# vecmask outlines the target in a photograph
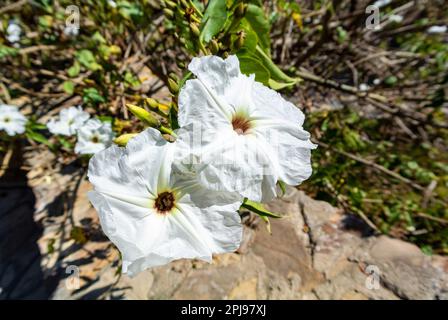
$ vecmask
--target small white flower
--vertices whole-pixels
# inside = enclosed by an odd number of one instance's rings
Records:
[[[116,2],[112,0],[108,0],[107,2],[109,6],[110,5],[112,8],[116,8],[117,7],[117,3]]]
[[[390,15],[388,19],[389,19],[389,21],[397,23],[401,23],[403,20],[404,19],[403,16],[395,14],[391,15]]]
[[[382,81],[378,78],[376,78],[373,80],[373,84],[375,85],[379,85],[381,82]]]
[[[17,107],[10,105],[0,104],[0,131],[3,130],[10,136],[13,136],[17,134],[22,134],[25,132],[25,128],[27,121],[26,117],[20,113]]]
[[[391,3],[391,0],[376,0],[378,1],[374,2],[373,6],[377,6],[375,7],[379,8],[383,7]]]
[[[59,119],[52,118],[47,124],[49,131],[53,134],[68,136],[74,135],[79,128],[90,118],[90,115],[86,112],[82,110],[81,106],[76,107],[71,107],[67,109],[62,110],[59,115]]]
[[[242,202],[241,197],[235,194],[214,192],[204,189],[194,177],[179,174],[172,170],[172,163],[177,143],[167,143],[156,129],[149,128],[128,142],[126,148],[121,148],[115,145],[95,155],[90,161],[88,175],[96,190],[89,193],[89,198],[98,211],[103,231],[120,250],[123,258],[123,272],[132,276],[147,268],[162,265],[181,258],[197,258],[210,262],[214,253],[234,252],[239,246],[242,235],[242,225],[237,211]]]
[[[114,132],[113,132],[111,123],[107,122],[103,122],[97,119],[89,119],[77,132],[77,143],[75,147],[75,153],[80,154],[94,154],[101,151],[105,149],[111,145],[114,137]]]
[[[65,35],[69,36],[70,37],[74,37],[78,35],[79,33],[79,28],[76,27],[76,26],[68,25],[70,26],[66,26],[63,31]]]
[[[181,91],[179,98],[179,123],[181,127],[189,126],[190,130],[186,130],[187,134],[179,134],[178,143],[189,145],[190,152],[198,161],[193,167],[203,185],[214,190],[236,192],[254,201],[267,201],[276,196],[276,184],[279,179],[290,185],[297,185],[308,178],[312,172],[310,160],[311,152],[316,146],[310,142],[310,134],[303,129],[304,114],[291,103],[283,99],[280,94],[254,81],[254,77],[241,74],[237,56],[231,56],[225,60],[215,56],[193,58],[189,68],[199,79],[189,80]]]
[[[444,26],[436,26],[438,25],[430,27],[427,31],[429,33],[443,33],[447,32],[447,28],[448,29],[446,25]]]
[[[362,91],[368,91],[370,87],[368,87],[370,86],[364,83],[363,83],[359,85],[359,90]]]
[[[7,35],[6,37],[9,42],[12,43],[16,43],[20,41],[20,37],[22,30],[19,24],[12,20],[9,24],[6,31]]]

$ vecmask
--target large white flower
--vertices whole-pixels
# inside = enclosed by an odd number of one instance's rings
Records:
[[[22,134],[25,132],[25,128],[27,121],[26,117],[20,113],[17,107],[9,105],[1,104],[0,107],[0,130],[4,130],[9,136],[13,136],[17,134]]]
[[[111,123],[107,122],[103,122],[97,119],[89,119],[77,132],[77,143],[75,147],[75,152],[78,154],[94,154],[105,149],[111,145],[113,141],[114,134]]]
[[[69,136],[76,134],[76,131],[83,126],[86,121],[90,118],[90,115],[86,112],[82,110],[81,106],[76,107],[71,107],[67,109],[62,110],[59,115],[59,119],[53,118],[47,123],[47,127],[51,133],[60,135]]]
[[[276,196],[276,184],[279,179],[290,185],[298,185],[311,175],[310,150],[316,147],[310,141],[310,134],[303,129],[304,114],[291,103],[283,99],[280,94],[254,81],[254,77],[241,74],[237,57],[232,55],[225,60],[215,56],[208,56],[200,58],[194,58],[188,67],[198,78],[187,82],[179,95],[179,124],[183,127],[190,126],[189,135],[179,135],[179,142],[187,145],[197,161],[193,166],[201,182],[210,189],[232,192],[236,191],[254,201],[267,201]]]
[[[232,252],[238,248],[242,235],[242,226],[237,211],[241,204],[241,197],[236,194],[213,192],[203,189],[194,176],[176,173],[172,168],[172,161],[177,143],[167,143],[156,129],[149,128],[128,142],[126,148],[121,148],[115,145],[95,155],[90,161],[88,177],[96,190],[89,193],[89,198],[99,213],[103,230],[121,251],[123,259],[123,272],[133,275],[147,268],[162,265],[174,260],[184,258],[195,258],[210,261],[213,253]]]
[[[13,19],[8,25],[7,30],[6,28],[7,37],[6,35],[7,40],[11,43],[16,43],[20,41],[21,32],[22,32],[20,25],[18,25]]]

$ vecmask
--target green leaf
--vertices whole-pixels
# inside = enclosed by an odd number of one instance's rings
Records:
[[[271,59],[262,49],[261,47],[257,46],[256,51],[256,55],[263,64],[269,71],[271,76],[271,79],[282,82],[287,83],[296,83],[300,80],[299,79],[290,77],[283,72]]]
[[[241,72],[246,75],[255,74],[255,79],[260,82],[266,85],[268,84],[270,78],[270,74],[269,72],[263,65],[259,60],[253,57],[244,55],[240,55],[242,56],[238,56],[240,63]]]
[[[95,57],[91,51],[86,49],[84,49],[75,53],[75,55],[80,64],[92,71],[97,71],[103,69],[101,65],[97,63]]]
[[[55,146],[51,143],[49,141],[46,137],[39,133],[34,131],[28,130],[27,129],[26,135],[28,138],[39,143],[45,144],[46,145],[53,149],[54,147]]]
[[[96,88],[87,88],[83,90],[83,101],[87,103],[87,102],[98,103],[105,102],[105,98],[102,96],[101,95]]]
[[[256,202],[250,200],[246,198],[241,206],[257,214],[262,217],[279,218],[281,218],[281,216],[277,214],[271,212],[264,207],[263,204]]]
[[[224,25],[227,19],[226,1],[220,0],[210,0],[207,6],[206,10],[202,19],[201,28],[200,40],[208,43],[214,35],[218,34]]]
[[[73,65],[67,71],[68,76],[73,78],[74,77],[78,76],[80,72],[80,65],[78,61],[75,61]]]
[[[264,9],[260,7],[253,4],[249,4],[246,13],[245,18],[249,23],[257,35],[259,40],[260,45],[266,53],[270,53],[270,25],[268,20],[264,13]]]
[[[72,95],[74,93],[75,85],[72,81],[68,80],[63,83],[63,89],[67,94]]]

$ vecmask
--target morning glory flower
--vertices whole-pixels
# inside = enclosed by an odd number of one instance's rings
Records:
[[[6,35],[7,40],[11,43],[16,43],[20,41],[20,37],[22,30],[19,24],[13,20],[8,24],[7,30],[6,28],[7,37]]]
[[[114,145],[94,156],[89,163],[88,177],[95,189],[89,193],[89,198],[98,212],[103,230],[120,251],[123,259],[123,272],[132,276],[145,269],[162,265],[181,258],[196,258],[210,262],[214,253],[234,252],[239,246],[242,235],[242,225],[237,211],[242,202],[240,196],[228,193],[212,192],[203,188],[193,176],[178,173],[171,167],[177,144],[165,141],[158,130],[150,128],[130,140],[125,149]]]
[[[21,114],[17,107],[10,105],[0,104],[0,131],[3,130],[10,136],[13,136],[17,134],[22,134],[25,132],[25,128],[27,120],[25,116]]]
[[[78,129],[77,134],[77,142],[75,146],[75,153],[80,154],[94,154],[105,149],[111,145],[113,141],[114,134],[111,123],[107,122],[103,122],[97,119],[90,119],[84,123],[82,127]]]
[[[443,33],[447,32],[448,27],[446,26],[442,26],[434,25],[436,26],[432,26],[426,31],[429,33],[435,34],[439,33]]]
[[[48,129],[51,133],[59,135],[70,136],[76,134],[76,131],[91,117],[88,113],[82,110],[81,106],[76,107],[71,107],[67,109],[62,110],[59,115],[59,119],[52,118],[47,124]]]
[[[186,130],[187,134],[179,134],[179,143],[190,147],[190,152],[197,161],[190,163],[192,159],[182,160],[181,166],[187,165],[196,172],[202,184],[210,189],[231,192],[238,192],[243,196],[255,201],[268,201],[276,196],[276,183],[280,180],[290,185],[297,185],[308,178],[312,171],[310,161],[311,149],[317,147],[310,142],[310,134],[303,129],[304,115],[301,111],[276,92],[255,81],[253,75],[249,76],[241,74],[237,56],[231,56],[224,60],[216,56],[208,56],[200,58],[194,58],[188,68],[198,78],[187,81],[179,96],[179,115],[178,120],[181,127],[191,126],[190,130]]]

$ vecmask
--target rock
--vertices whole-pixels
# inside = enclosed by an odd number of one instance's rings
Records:
[[[133,278],[117,274],[120,260],[118,251],[102,233],[96,213],[85,194],[92,188],[86,179],[82,179],[79,185],[65,176],[55,173],[33,186],[38,211],[32,216],[32,206],[15,205],[23,200],[20,188],[0,203],[3,208],[15,208],[17,217],[29,217],[23,221],[9,220],[10,214],[4,215],[3,220],[8,223],[27,224],[23,230],[29,230],[29,240],[20,253],[0,262],[0,269],[5,270],[8,276],[2,279],[0,297],[36,297],[58,299],[307,299],[448,299],[448,258],[439,256],[427,257],[414,245],[384,236],[374,236],[369,228],[357,217],[349,215],[325,202],[314,200],[294,188],[288,188],[285,196],[267,204],[268,209],[281,214],[282,219],[271,219],[272,235],[266,230],[264,222],[252,215],[244,216],[244,235],[240,248],[234,253],[216,255],[211,264],[194,260],[179,260],[163,266],[144,271]],[[33,261],[33,271],[13,288],[9,285],[15,276],[14,265],[20,267]],[[1,235],[9,228],[0,223],[0,252],[13,252],[18,244]],[[65,205],[75,190],[76,195],[71,216],[68,220]],[[78,234],[74,237],[71,233],[73,226],[78,228]],[[41,227],[35,230],[37,224]]]

